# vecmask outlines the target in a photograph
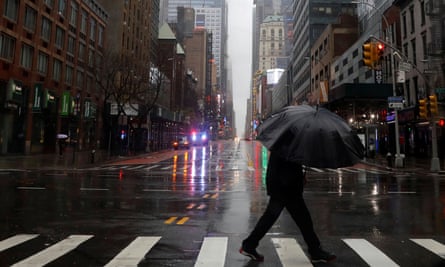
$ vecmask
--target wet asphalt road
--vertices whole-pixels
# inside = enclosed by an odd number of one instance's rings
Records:
[[[265,255],[265,263],[255,263],[238,253],[241,240],[246,237],[260,216],[267,202],[264,180],[267,152],[258,142],[217,141],[206,147],[194,147],[189,150],[173,151],[154,156],[74,171],[49,170],[41,171],[0,171],[0,266],[40,266],[188,266],[313,266],[306,258],[306,247],[301,235],[288,214],[284,212],[257,249]],[[337,262],[329,264],[314,264],[317,266],[445,266],[445,223],[445,176],[422,173],[395,172],[359,164],[352,167],[339,170],[325,169],[309,169],[305,198],[311,211],[316,230],[325,248],[338,254]]]

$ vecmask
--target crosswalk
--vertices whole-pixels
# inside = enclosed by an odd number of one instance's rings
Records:
[[[237,164],[217,165],[201,166],[203,165],[193,166],[190,164],[186,164],[178,166],[171,165],[153,164],[127,164],[123,165],[106,165],[88,168],[88,170],[113,171],[120,170],[128,171],[151,172],[155,173],[156,172],[170,172],[168,171],[182,172],[193,168],[198,174],[202,169],[207,167],[214,171],[249,171],[253,172],[257,170],[254,167],[243,164]],[[377,174],[386,174],[393,173],[393,171],[380,168],[361,168],[351,167],[334,169],[328,168],[320,168],[308,167],[306,170],[313,173],[325,173],[348,174],[366,173]]]
[[[94,242],[94,235],[69,235],[64,239],[54,243],[34,254],[26,257],[11,265],[12,267],[39,266],[44,266],[62,257],[87,242]],[[152,249],[162,242],[162,236],[138,236],[128,244],[114,257],[105,265],[106,267],[137,266],[146,259]],[[237,248],[229,248],[229,237],[225,236],[209,236],[204,238],[194,265],[196,267],[224,267],[226,263],[226,259],[230,253],[237,253]],[[271,242],[280,262],[283,267],[306,267],[313,266],[303,247],[298,242],[295,238],[285,237],[272,237],[269,242]],[[344,243],[363,261],[363,266],[389,267],[396,266],[401,266],[394,260],[368,240],[359,238],[345,238],[340,241]],[[433,239],[421,239],[413,238],[408,240],[417,245],[416,249],[423,249],[434,254],[439,258],[445,259],[445,245]],[[0,255],[6,251],[14,248],[22,244],[39,237],[39,234],[18,234],[0,241]],[[236,254],[241,258],[244,256]]]

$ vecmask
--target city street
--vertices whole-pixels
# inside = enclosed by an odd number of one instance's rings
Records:
[[[253,262],[238,252],[242,240],[248,235],[263,212],[268,199],[265,190],[265,173],[267,162],[267,150],[257,141],[212,141],[208,146],[194,146],[187,150],[173,150],[153,155],[98,165],[93,165],[80,169],[28,170],[0,169],[0,266],[209,266],[213,267],[260,266],[336,266],[340,267],[383,266],[445,266],[445,175],[423,171],[395,170],[361,163],[351,167],[339,169],[307,168],[308,181],[304,195],[316,229],[325,249],[334,252],[338,258],[331,264],[310,264],[304,240],[286,210],[257,248],[266,259],[261,263]]]

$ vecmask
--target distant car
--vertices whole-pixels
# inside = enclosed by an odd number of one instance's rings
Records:
[[[203,131],[201,132],[192,132],[191,137],[191,141],[192,145],[198,146],[201,145],[208,145],[209,137],[207,133],[208,132]]]
[[[173,147],[175,150],[182,149],[188,149],[190,148],[190,144],[188,140],[187,136],[181,136],[181,137],[174,141],[173,143]]]

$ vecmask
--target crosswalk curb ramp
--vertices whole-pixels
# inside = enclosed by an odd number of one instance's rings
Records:
[[[94,242],[94,235],[70,235],[64,239],[42,250],[19,261],[12,265],[14,267],[44,266],[72,251],[85,242]],[[145,255],[162,240],[162,236],[139,236],[127,245],[113,258],[104,266],[108,267],[136,266],[145,259]],[[228,242],[229,238],[224,236],[217,236],[213,237],[204,237],[194,267],[224,267],[226,258],[229,250],[237,252],[237,248],[228,248]],[[313,266],[310,261],[303,248],[295,238],[285,238],[275,237],[270,239],[281,263],[283,267],[300,267]],[[377,267],[390,267],[399,265],[371,243],[365,239],[355,238],[340,239],[357,254],[368,266]],[[433,239],[421,238],[423,239],[411,238],[410,241],[418,245],[419,249],[424,249],[434,254],[445,260],[445,245]],[[38,234],[18,234],[0,241],[0,253],[36,238],[40,235]]]

